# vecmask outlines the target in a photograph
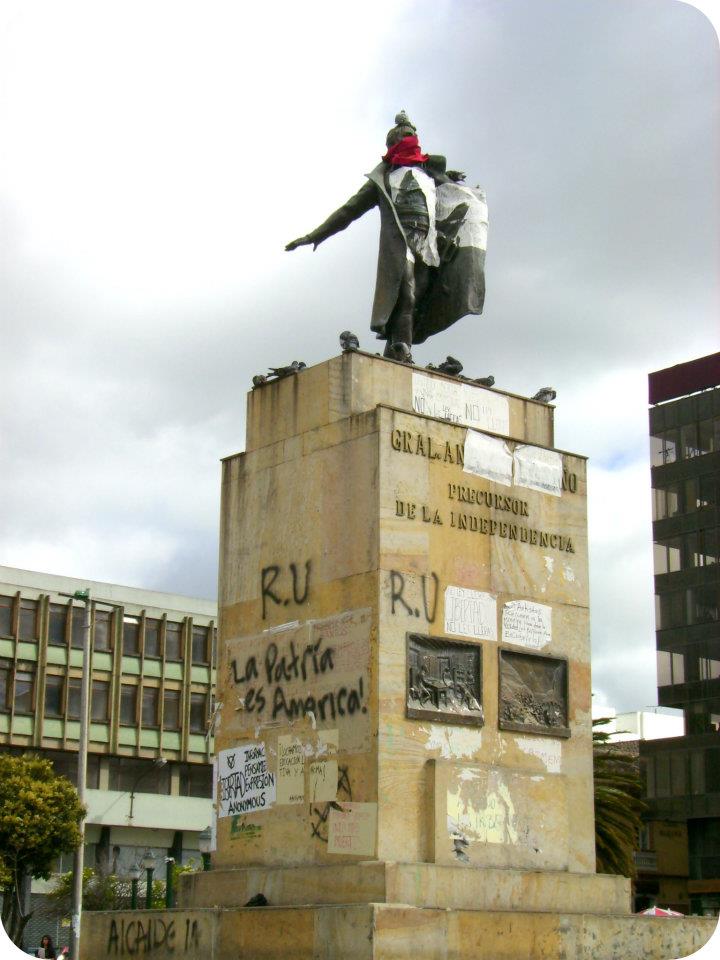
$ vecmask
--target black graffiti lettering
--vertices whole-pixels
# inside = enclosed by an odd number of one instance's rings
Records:
[[[328,842],[327,830],[324,828],[329,818],[330,811],[333,807],[338,810],[342,809],[337,802],[331,801],[320,807],[314,807],[312,813],[314,818],[311,822],[311,837],[315,837],[324,843]],[[348,766],[343,766],[338,768],[338,778],[337,797],[344,796],[347,800],[352,801],[352,791]]]
[[[262,569],[261,574],[262,617],[262,619],[266,619],[267,608],[265,599],[270,598],[274,603],[278,605],[282,603],[281,598],[270,589],[277,579],[280,573],[280,567],[276,565],[272,565]],[[268,579],[269,575],[272,578]]]
[[[256,658],[252,655],[246,662],[243,674],[241,675],[238,674],[237,660],[233,659],[231,662],[233,677],[235,684],[246,682],[252,679],[257,679],[259,675],[257,665]]]
[[[106,951],[109,955],[113,951],[117,956],[120,937],[117,927],[117,921],[111,919]]]
[[[395,614],[395,607],[396,601],[402,604],[407,614],[413,616],[413,610],[406,601],[403,596],[405,581],[403,575],[399,571],[391,570],[390,573],[391,599],[391,614]]]
[[[437,601],[440,585],[440,579],[436,573],[429,574],[435,586],[433,601],[432,614],[428,607],[427,584],[428,577],[423,576],[422,580],[423,598],[423,605],[428,623],[435,623],[435,618],[437,615]]]
[[[292,574],[293,588],[293,599],[296,604],[302,604],[306,602],[308,598],[310,580],[311,560],[305,561],[305,581],[304,590],[302,596],[298,596],[298,573],[296,563],[290,563],[290,569]]]
[[[200,946],[200,941],[198,925],[198,921],[195,919],[186,918],[185,937],[185,944],[184,948],[186,952],[191,948],[196,948]]]

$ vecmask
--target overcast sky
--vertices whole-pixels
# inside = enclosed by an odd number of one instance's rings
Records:
[[[493,373],[498,387],[529,396],[546,384],[557,388],[556,444],[588,456],[593,660],[596,698],[624,710],[656,703],[646,373],[716,351],[720,297],[718,34],[700,11],[678,0],[368,0],[350,17],[338,2],[248,4],[212,2],[6,3],[0,18],[0,306],[3,330],[0,351],[0,564],[208,597],[216,596],[219,458],[243,449],[245,394],[253,374],[294,359],[317,363],[338,353],[338,331],[353,329],[366,349],[377,349],[368,329],[380,225],[376,210],[318,249],[283,253],[284,243],[311,229],[356,190],[383,151],[386,132],[401,107],[415,120],[423,149],[441,154],[487,192],[490,215],[485,314],[464,320],[414,351],[421,365],[457,355],[471,377]]]

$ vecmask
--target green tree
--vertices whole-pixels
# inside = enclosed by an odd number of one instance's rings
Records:
[[[641,816],[647,806],[642,798],[643,791],[636,758],[620,752],[611,745],[608,732],[599,728],[608,724],[611,718],[601,718],[593,721],[594,805],[595,813],[596,868],[599,873],[616,874],[631,877],[634,873],[633,851],[637,850]]]
[[[30,915],[23,912],[22,893],[31,877],[49,878],[53,861],[61,854],[74,851],[80,843],[79,823],[85,812],[71,781],[55,774],[51,762],[31,754],[19,756],[0,753],[0,889],[3,898],[2,921],[8,936],[19,946]]]

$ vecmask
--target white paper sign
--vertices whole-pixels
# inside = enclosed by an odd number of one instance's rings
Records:
[[[464,448],[464,471],[507,486],[512,486],[513,458],[505,442],[501,439],[468,430]]]
[[[534,649],[540,649],[551,641],[551,621],[552,607],[527,600],[508,601],[504,607],[502,617],[502,641]]]
[[[220,752],[217,757],[218,763],[218,817],[223,817],[255,812],[270,808],[276,800],[276,776],[268,768],[264,741],[244,744]]]
[[[413,410],[417,413],[502,434],[509,433],[509,402],[507,397],[482,388],[413,372],[412,376]]]
[[[445,633],[495,641],[497,641],[497,613],[496,598],[490,594],[466,588],[451,585],[445,589]]]
[[[563,471],[562,464],[562,455],[557,452],[529,445],[520,445],[515,448],[514,459],[515,470],[514,479],[516,484],[541,491],[556,496],[561,496]]]

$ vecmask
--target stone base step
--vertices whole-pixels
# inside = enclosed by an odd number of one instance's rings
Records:
[[[630,880],[616,876],[493,868],[474,868],[423,863],[398,863],[367,861],[349,864],[287,867],[251,867],[186,874],[181,877],[178,905],[189,908],[242,906],[253,896],[262,892],[271,906],[364,903],[399,903],[428,908],[505,911],[521,909],[525,911],[560,911],[570,913],[628,914],[631,907]]]
[[[666,918],[549,912],[457,910],[430,909],[396,904],[354,904],[340,905],[191,910],[102,912],[86,912],[82,922],[81,958],[142,956],[160,959],[181,956],[186,960],[397,960],[658,960],[673,960],[696,952],[711,936],[717,923],[714,918]]]

